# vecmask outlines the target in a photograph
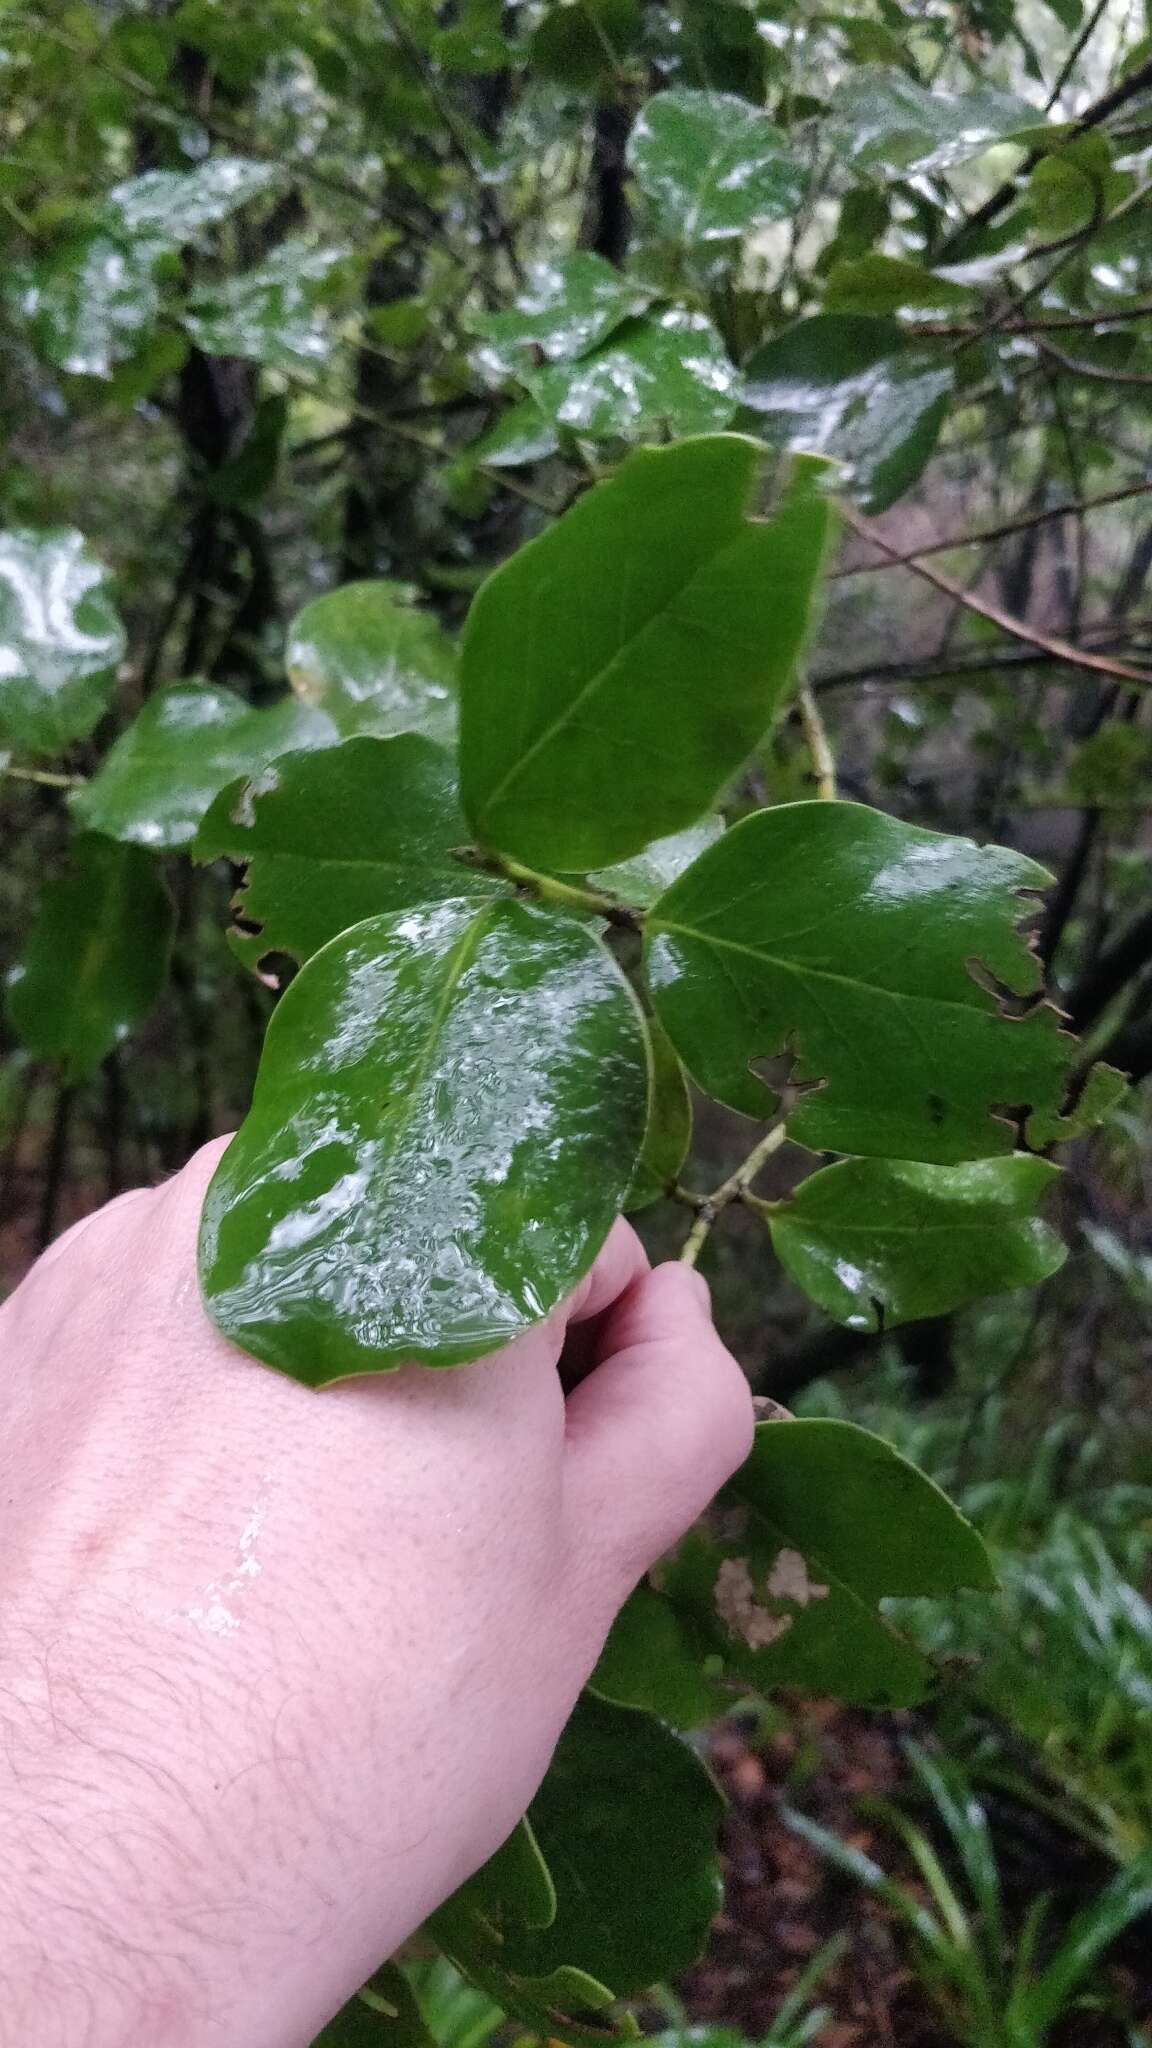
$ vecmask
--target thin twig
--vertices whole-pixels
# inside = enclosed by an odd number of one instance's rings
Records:
[[[1152,673],[1086,650],[1013,616],[991,601],[963,588],[955,579],[916,558],[903,564],[913,573],[973,613],[990,621],[1009,637],[1040,649],[1059,661],[1093,672],[1122,680],[1142,689],[1152,689]],[[879,535],[873,523],[842,500],[839,507],[846,523],[863,538],[871,541],[887,555],[896,556],[900,550]]]
[[[1152,316],[1152,300],[1139,300],[1113,309],[1098,309],[1077,314],[1055,315],[1049,318],[1021,320],[1005,319],[998,330],[1004,335],[1032,335],[1119,325]],[[918,337],[939,339],[960,338],[970,339],[983,333],[986,328],[976,321],[954,322],[925,320],[902,323],[903,331]]]
[[[84,775],[34,769],[17,765],[0,760],[0,775],[42,786],[56,788],[73,788],[82,786],[89,780]]]
[[[806,677],[799,686],[797,700],[800,717],[809,754],[818,798],[835,801],[837,797],[836,761],[828,735],[810,683]]]
[[[790,1105],[785,1100],[778,1120],[729,1177],[701,1202],[696,1216],[680,1254],[680,1262],[693,1268],[720,1214],[734,1202],[742,1199],[766,1162],[784,1144],[786,1137],[786,1115]]]
[[[1039,525],[1085,514],[1094,510],[1152,493],[1152,479],[1091,498],[1062,502],[974,532],[953,535],[925,543],[909,551],[890,554],[877,562],[853,563],[830,572],[829,581],[838,581],[868,573],[875,573],[911,565],[927,556],[960,548],[991,543]]]
[[[1050,113],[1075,70],[1080,58],[1108,9],[1111,0],[1097,0],[1097,4],[1085,21],[1062,65],[1045,103],[1045,112]]]
[[[1134,372],[1117,367],[1106,367],[1070,357],[1061,349],[1045,339],[1035,336],[1036,344],[1042,353],[1062,370],[1077,376],[1112,385],[1125,386],[1152,387],[1152,374]]]

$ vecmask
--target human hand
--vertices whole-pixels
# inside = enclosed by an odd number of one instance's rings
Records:
[[[440,1373],[416,1367],[315,1392],[247,1360],[217,1333],[200,1307],[194,1254],[201,1201],[221,1148],[213,1145],[163,1188],[123,1196],[53,1245],[0,1313],[0,2045],[8,2048],[303,2048],[354,1988],[505,1838],[529,1802],[616,1611],[643,1572],[692,1522],[750,1447],[752,1417],[747,1385],[711,1326],[704,1282],[681,1266],[650,1270],[635,1234],[621,1221],[573,1300],[499,1355]],[[565,1401],[558,1366],[568,1324],[579,1324],[593,1368]]]

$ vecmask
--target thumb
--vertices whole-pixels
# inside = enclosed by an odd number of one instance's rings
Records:
[[[707,1285],[698,1274],[681,1264],[665,1264],[634,1279],[604,1318],[599,1334],[599,1363],[568,1399],[564,1497],[571,1536],[580,1553],[598,1552],[605,1572],[619,1579],[621,1600],[652,1562],[683,1535],[750,1451],[754,1422],[750,1391],[742,1371],[713,1328]]]

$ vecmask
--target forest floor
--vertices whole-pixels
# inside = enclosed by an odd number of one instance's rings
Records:
[[[829,1865],[785,1824],[782,1810],[792,1805],[872,1858],[923,1901],[928,1897],[889,1828],[867,1816],[868,1801],[907,1796],[908,1775],[900,1744],[910,1735],[926,1732],[913,1715],[847,1710],[825,1701],[798,1702],[779,1729],[762,1737],[738,1718],[715,1729],[709,1757],[731,1803],[724,1834],[725,1900],[705,1956],[678,1987],[692,2020],[740,2028],[754,2043],[762,2038],[810,1959],[835,1935],[845,1944],[813,1998],[830,2013],[812,2048],[953,2048],[965,2037],[944,2026],[912,1969],[904,1935],[891,1911]],[[1037,1889],[1052,1889],[1070,1913],[1106,1878],[1107,1866],[1058,1829],[1038,1831],[1025,1825],[1026,1844],[996,1844],[1003,1849],[1008,1907],[1022,1914]],[[1152,1943],[1146,1921],[1134,1926],[1110,1972],[1116,1997],[1143,2025],[1152,2019]],[[1072,2014],[1052,2036],[1052,2048],[1128,2048],[1133,2038],[1127,2027],[1103,2014]],[[1006,1829],[1020,1829],[1020,1811],[1003,1816]]]

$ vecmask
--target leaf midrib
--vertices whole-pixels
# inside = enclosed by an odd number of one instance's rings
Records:
[[[474,960],[487,920],[497,907],[497,902],[479,908],[446,957],[444,985],[432,1012],[422,1053],[416,1063],[408,1085],[398,1098],[393,1098],[389,1106],[390,1114],[384,1125],[383,1147],[377,1166],[387,1165],[392,1160],[415,1097],[427,1078],[452,1000],[463,977]]]
[[[827,982],[898,1002],[925,1003],[956,1009],[981,1016],[1009,1021],[998,1006],[988,1010],[977,1002],[962,1002],[958,998],[906,990],[889,990],[881,985],[816,966],[804,965],[743,943],[725,938],[665,919],[650,921],[649,930],[653,936],[661,932],[674,933],[703,945],[749,957],[762,965],[773,966],[802,980],[806,978]],[[979,983],[973,980],[972,986],[977,995],[981,992]]]
[[[641,625],[617,646],[609,661],[596,669],[576,694],[513,763],[483,800],[480,816],[490,818],[510,789],[521,779],[532,762],[576,717],[587,702],[609,679],[621,664],[646,637],[665,622],[675,606],[681,604],[704,573],[755,530],[756,523],[743,515],[735,533],[698,560],[688,581],[677,585],[666,601],[648,616]]]

